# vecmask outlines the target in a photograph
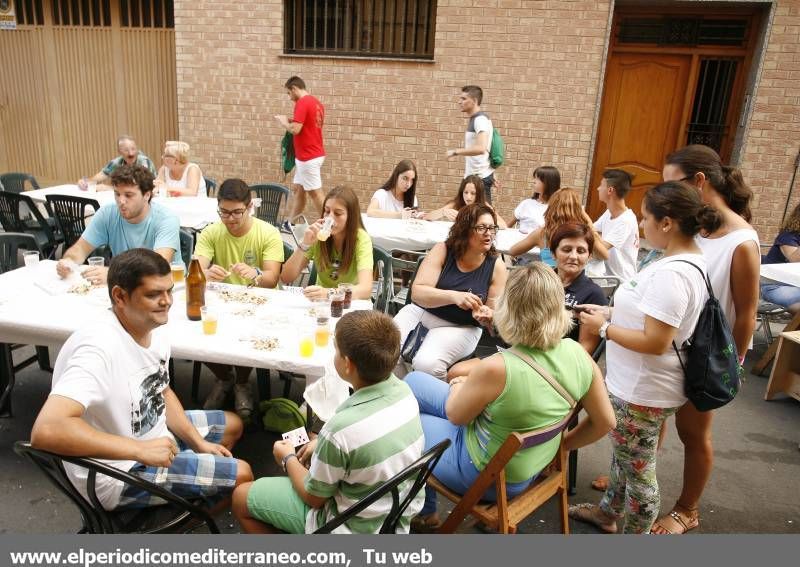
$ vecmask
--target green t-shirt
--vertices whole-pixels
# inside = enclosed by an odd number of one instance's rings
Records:
[[[543,378],[526,363],[514,354],[503,352],[506,374],[506,384],[501,394],[484,409],[467,427],[467,447],[469,455],[478,470],[482,471],[511,432],[524,433],[559,422],[570,410],[568,402]],[[577,400],[581,399],[589,389],[593,377],[590,359],[582,347],[572,339],[564,338],[557,346],[546,352],[517,345],[545,369]],[[543,469],[555,456],[561,435],[543,444],[517,452],[506,466],[507,481],[513,483],[525,481]]]
[[[359,229],[357,234],[355,254],[354,260],[346,271],[341,271],[336,265],[341,259],[341,253],[334,249],[332,259],[334,264],[324,271],[320,271],[317,263],[317,285],[327,288],[335,288],[341,283],[358,284],[358,272],[362,270],[372,270],[373,266],[372,242],[370,237],[364,229]],[[317,240],[305,254],[307,259],[317,262],[320,253],[320,244]]]
[[[200,234],[195,250],[195,254],[210,259],[212,264],[216,264],[227,270],[235,263],[243,262],[251,266],[261,268],[266,261],[273,261],[282,263],[284,261],[283,244],[279,231],[267,222],[257,218],[253,218],[253,223],[250,229],[245,235],[238,237],[231,235],[226,226],[220,221],[207,226]],[[230,274],[223,282],[238,285],[246,285],[251,282],[234,274]]]

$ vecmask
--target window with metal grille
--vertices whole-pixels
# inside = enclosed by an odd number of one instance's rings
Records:
[[[110,0],[52,0],[52,14],[53,24],[57,26],[92,26],[109,27],[111,23]]]
[[[172,0],[120,0],[120,18],[122,27],[163,28],[174,28],[174,8]]]
[[[43,0],[17,0],[15,4],[16,21],[18,25],[44,25],[43,8]]]
[[[618,29],[618,42],[624,44],[648,44],[686,46],[727,46],[740,47],[745,44],[747,36],[747,20],[741,19],[718,19],[659,17],[644,18],[640,17],[623,18]]]
[[[687,144],[702,144],[713,148],[719,152],[725,132],[726,118],[729,106],[738,63],[736,60],[724,59],[702,59],[695,95],[691,119],[688,127]]]
[[[385,58],[433,59],[437,0],[284,0],[284,53],[291,54],[331,55],[358,57]]]

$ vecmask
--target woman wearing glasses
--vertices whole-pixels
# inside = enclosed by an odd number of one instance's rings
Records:
[[[450,230],[447,240],[434,246],[421,265],[411,290],[413,302],[402,309],[394,319],[401,331],[401,346],[408,336],[419,324],[429,331],[412,357],[412,369],[425,372],[444,380],[448,369],[452,364],[473,352],[480,338],[483,326],[491,327],[495,299],[504,289],[507,273],[506,267],[494,246],[494,237],[498,229],[496,213],[486,205],[473,204],[462,208]]]
[[[324,299],[328,297],[328,288],[335,288],[341,283],[354,284],[353,299],[369,299],[372,291],[373,273],[372,242],[362,224],[358,198],[352,189],[346,186],[337,186],[327,194],[323,203],[323,218],[319,219],[308,227],[298,247],[284,265],[281,274],[281,282],[286,285],[291,285],[310,261],[314,261],[317,272],[316,283],[305,288],[304,293],[308,299]]]
[[[170,197],[190,196],[207,197],[207,192],[205,179],[199,166],[195,163],[189,162],[189,146],[186,142],[174,141],[166,141],[162,157],[163,164],[154,183],[160,194],[164,196],[166,191]]]

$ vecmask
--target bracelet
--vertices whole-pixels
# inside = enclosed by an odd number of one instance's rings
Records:
[[[306,245],[302,242],[299,242],[298,245],[299,249],[303,251],[304,252],[308,251],[310,249],[311,245]]]
[[[288,462],[292,457],[297,458],[297,455],[294,453],[290,453],[283,457],[281,464],[282,467],[285,474],[287,471],[287,466]]]

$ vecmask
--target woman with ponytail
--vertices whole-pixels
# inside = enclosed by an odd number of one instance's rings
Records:
[[[660,499],[656,475],[656,449],[662,422],[685,405],[684,374],[672,343],[683,346],[692,334],[708,294],[704,279],[707,264],[694,237],[700,231],[713,232],[720,227],[720,215],[713,209],[703,204],[697,191],[686,183],[668,182],[653,187],[645,196],[641,208],[643,234],[653,246],[664,251],[663,257],[651,263],[616,291],[614,309],[590,305],[580,316],[582,328],[607,339],[606,361],[607,367],[606,383],[616,416],[616,428],[609,434],[613,448],[609,485],[598,505],[584,503],[570,507],[569,515],[574,519],[594,524],[604,532],[616,533],[618,519],[623,518],[623,533],[649,533],[659,511]]]
[[[723,222],[716,230],[706,230],[696,240],[707,261],[709,277],[715,294],[729,322],[741,361],[752,344],[759,292],[760,249],[758,235],[749,223],[751,217],[750,204],[752,192],[745,182],[738,168],[723,165],[719,156],[713,149],[702,145],[689,145],[668,155],[662,175],[665,181],[674,180],[686,181],[698,190],[703,202],[717,210]],[[713,449],[711,439],[712,412],[701,412],[688,402],[676,415],[676,425],[680,439],[684,445],[684,474],[682,492],[671,512],[658,520],[652,532],[658,534],[682,534],[699,526],[699,500],[713,468]]]

